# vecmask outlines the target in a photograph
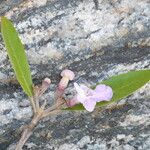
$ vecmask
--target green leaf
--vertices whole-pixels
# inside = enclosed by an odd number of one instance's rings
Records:
[[[130,95],[135,91],[140,88],[150,80],[150,70],[142,70],[138,71],[133,71],[123,74],[115,76],[96,85],[103,84],[105,84],[111,87],[113,91],[113,97],[111,101],[104,101],[97,103],[98,108],[99,107],[102,107],[112,103],[115,102],[116,102]],[[79,104],[71,108],[67,108],[67,110],[84,110],[84,109],[83,105]],[[95,88],[97,86],[95,86],[91,88]]]
[[[31,75],[25,52],[24,47],[21,42],[21,41],[18,36],[17,32],[14,27],[13,25],[7,18],[3,17],[1,19],[1,30],[3,39],[8,53],[9,58],[16,75],[17,79],[21,85],[21,86],[26,94],[30,97],[33,95],[32,84],[33,84],[32,81]]]

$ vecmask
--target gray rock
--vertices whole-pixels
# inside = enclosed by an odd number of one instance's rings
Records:
[[[76,75],[75,81],[81,83],[88,85],[93,85],[100,81],[115,75],[133,70],[146,69],[150,68],[150,16],[150,5],[148,0],[115,0],[111,1],[93,0],[37,0],[27,1],[17,0],[9,1],[0,0],[0,15],[4,15],[13,21],[22,41],[25,45],[26,51],[28,57],[32,72],[33,79],[35,84],[39,84],[44,77],[50,77],[53,83],[42,99],[46,98],[52,102],[54,90],[60,78],[59,74],[65,68],[72,69]],[[150,146],[149,142],[150,134],[150,106],[149,102],[150,98],[150,84],[147,84],[131,96],[118,103],[118,106],[125,105],[122,107],[114,108],[110,114],[108,109],[103,110],[100,114],[99,110],[92,113],[82,112],[66,112],[58,116],[46,118],[37,126],[35,131],[24,147],[24,149],[41,150],[53,149],[57,150],[70,149],[109,149],[143,149],[148,150]],[[19,138],[21,132],[19,128],[30,121],[32,114],[31,108],[28,104],[27,99],[19,85],[12,82],[8,83],[2,82],[0,86],[0,150],[10,149],[14,149],[15,145]],[[7,54],[0,34],[0,80],[3,81],[15,75],[7,58]],[[72,81],[67,90],[68,94],[73,94]]]
[[[135,148],[127,144],[123,146],[123,150],[135,150]]]
[[[79,150],[79,148],[74,144],[65,144],[61,145],[58,149],[59,150],[71,150],[69,149],[75,150]]]
[[[77,145],[81,148],[82,148],[89,143],[90,143],[90,137],[88,136],[83,137],[80,141],[78,141]]]

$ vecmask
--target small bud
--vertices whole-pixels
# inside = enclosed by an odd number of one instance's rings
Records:
[[[72,81],[74,79],[75,75],[73,71],[66,69],[65,71],[64,69],[61,73],[61,76],[64,77],[65,77]]]
[[[73,80],[75,76],[74,72],[70,70],[66,69],[67,70],[63,70],[61,73],[62,79],[61,79],[58,87],[61,91],[61,88],[63,90],[67,87],[69,80]]]
[[[40,90],[38,94],[39,97],[46,91],[51,83],[51,80],[49,78],[45,78],[42,82],[42,84],[40,88]]]
[[[78,102],[76,95],[74,98],[66,101],[68,107],[72,107],[76,105],[77,104],[79,104],[79,100]]]
[[[42,82],[42,87],[41,85],[42,90],[46,90],[49,86],[51,84],[51,80],[49,78],[45,78]]]
[[[51,84],[51,80],[49,78],[45,78],[42,82],[42,84],[49,84],[47,85]]]

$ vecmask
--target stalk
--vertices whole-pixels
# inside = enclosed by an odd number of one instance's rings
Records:
[[[41,119],[42,118],[41,114],[38,114],[34,116],[30,124],[28,125],[27,126],[24,130],[20,139],[17,145],[15,150],[22,150],[22,148],[31,135],[32,135],[33,131],[33,130]]]

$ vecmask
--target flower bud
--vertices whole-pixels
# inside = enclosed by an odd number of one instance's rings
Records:
[[[61,79],[59,84],[58,87],[60,90],[63,90],[68,86],[69,80],[73,80],[75,75],[74,76],[74,72],[70,70],[66,70],[68,69],[64,70],[61,72],[62,79]]]

